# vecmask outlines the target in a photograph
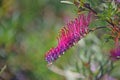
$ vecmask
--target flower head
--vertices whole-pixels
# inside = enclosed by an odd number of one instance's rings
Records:
[[[116,0],[116,2],[120,3],[120,0]]]
[[[87,15],[89,16],[87,16],[83,14],[81,15],[79,15],[78,18],[77,18],[74,20],[70,22],[60,30],[60,33],[58,39],[57,37],[58,41],[58,45],[54,48],[51,48],[45,55],[45,59],[48,63],[52,63],[54,61],[63,54],[64,54],[65,51],[71,47],[76,43],[88,33],[88,26],[90,22],[90,14]]]
[[[120,47],[118,47],[116,48],[111,50],[110,53],[110,57],[113,59],[111,60],[116,60],[120,59]]]

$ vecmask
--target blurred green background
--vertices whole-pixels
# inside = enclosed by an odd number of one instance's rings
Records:
[[[56,38],[58,34],[59,29],[68,21],[67,17],[75,15],[74,11],[75,9],[75,7],[70,5],[62,4],[61,5],[60,0],[0,0],[0,69],[3,69],[1,68],[6,67],[4,71],[0,74],[0,80],[48,80],[64,80],[64,77],[62,77],[56,74],[49,70],[47,66],[47,62],[44,59],[44,55],[52,46],[56,46],[57,42]]]

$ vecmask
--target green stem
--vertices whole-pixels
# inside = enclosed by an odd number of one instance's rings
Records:
[[[99,14],[89,6],[91,5],[87,3],[83,3],[85,8],[89,9],[91,11],[96,15]],[[111,17],[110,20],[106,20],[106,22],[110,24],[110,26],[111,24],[113,28],[115,26],[114,23],[113,24]]]
[[[4,65],[0,72],[0,76],[3,72],[7,67],[8,66]]]
[[[108,28],[106,27],[95,27],[97,28],[90,29],[89,32],[92,32],[99,29]]]

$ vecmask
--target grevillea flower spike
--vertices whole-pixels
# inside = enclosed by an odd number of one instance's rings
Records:
[[[88,31],[88,26],[90,22],[90,18],[91,14],[90,12],[87,16],[83,14],[79,15],[78,18],[77,18],[74,20],[70,22],[60,30],[60,33],[58,39],[58,44],[55,48],[51,48],[45,55],[45,59],[48,63],[49,64],[50,64],[63,54],[64,54],[65,51],[71,47],[76,43],[87,34],[89,30]]]

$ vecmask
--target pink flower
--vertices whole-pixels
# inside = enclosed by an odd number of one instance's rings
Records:
[[[120,59],[120,47],[118,47],[116,48],[111,50],[110,53],[110,57],[113,59],[111,60],[116,60]]]
[[[55,48],[51,48],[45,55],[45,59],[48,63],[52,63],[54,61],[63,54],[64,54],[65,51],[71,47],[76,43],[88,33],[88,26],[90,22],[90,14],[87,15],[89,16],[85,16],[84,14],[80,15],[79,14],[78,18],[77,18],[74,20],[70,22],[60,30],[60,33],[58,39],[58,44]]]
[[[115,0],[118,2],[120,2],[120,0]]]

